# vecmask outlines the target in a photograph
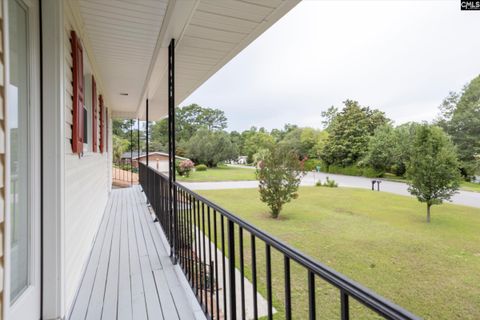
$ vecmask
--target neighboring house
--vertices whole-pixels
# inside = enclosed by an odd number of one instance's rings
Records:
[[[237,160],[237,164],[246,165],[247,163],[247,161],[248,157],[246,156],[239,156]]]
[[[149,152],[149,165],[161,172],[168,173],[168,164],[169,154],[162,152]],[[132,159],[132,164],[134,168],[138,168],[138,161],[143,162],[141,163],[146,163],[146,157],[147,159],[146,153],[141,153],[139,157],[137,152],[129,153],[131,152],[124,152],[121,157],[121,161],[124,163],[129,163]],[[176,156],[176,160],[188,160],[190,159],[180,156]]]
[[[256,316],[273,318],[270,249],[282,255],[286,267],[291,259],[308,274],[310,319],[315,318],[315,279],[329,282],[339,290],[338,301],[343,319],[347,319],[350,312],[348,301],[352,297],[387,318],[414,319],[410,314],[213,204],[162,174],[139,163],[141,190],[137,187],[112,190],[112,118],[158,121],[168,115],[173,128],[175,107],[299,2],[294,0],[197,0],[193,1],[155,0],[0,0],[0,246],[0,318],[13,320],[54,319],[212,319],[231,319]],[[235,231],[241,230],[268,258],[258,263],[259,280],[266,278],[266,296],[245,293],[244,281],[236,280],[245,270],[236,270],[237,249]],[[206,229],[222,239],[223,247],[206,248]],[[290,291],[289,272],[281,273],[287,298]],[[199,218],[213,215],[215,232]],[[288,298],[284,304],[287,315],[291,304]],[[153,223],[152,209],[161,224]],[[175,141],[172,129],[171,144]]]

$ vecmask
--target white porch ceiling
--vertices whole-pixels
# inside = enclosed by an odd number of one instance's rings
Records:
[[[86,32],[101,76],[107,100],[116,112],[132,113],[136,108],[141,95],[162,23],[167,9],[168,0],[80,0],[79,5]],[[128,92],[128,96],[120,95]]]
[[[187,98],[190,94],[250,43],[297,4],[299,0],[154,0],[80,0],[81,10],[89,40],[92,46],[96,62],[99,67],[107,97],[116,116],[127,118],[145,117],[145,99],[149,97],[150,107],[150,119],[155,120],[166,116],[167,104],[167,49],[170,39],[176,39],[175,101],[177,105]],[[120,96],[120,92],[128,92],[128,97]]]

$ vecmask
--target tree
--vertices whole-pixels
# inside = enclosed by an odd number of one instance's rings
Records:
[[[284,150],[288,151],[292,151],[296,154],[298,158],[302,158],[306,156],[306,152],[305,152],[304,148],[302,148],[301,138],[303,129],[299,128],[295,128],[284,135],[283,139],[279,141],[277,145]]]
[[[283,129],[272,129],[270,134],[271,134],[275,141],[278,142],[282,141],[285,137],[286,135],[295,130],[298,129],[298,126],[293,124],[288,123],[284,125]]]
[[[253,155],[257,153],[263,149],[270,149],[275,143],[273,138],[267,131],[263,130],[256,131],[256,128],[252,128],[245,136],[244,148],[243,149],[244,155],[247,155],[249,164],[253,161]]]
[[[312,152],[315,156],[315,158],[321,158],[324,149],[329,135],[327,131],[325,130],[321,131],[320,131],[317,137],[315,144],[312,149]]]
[[[131,121],[129,120],[123,120],[113,119],[112,122],[112,131],[113,135],[116,135],[123,138],[126,138],[127,133],[131,126]]]
[[[224,130],[227,126],[227,118],[222,110],[202,107],[197,104],[189,104],[191,105],[180,107],[175,110],[176,141],[179,142],[189,140],[198,130],[203,129],[214,131],[219,131]],[[151,135],[152,142],[156,142],[160,145],[168,145],[168,119],[163,119],[152,126]]]
[[[308,158],[315,158],[319,155],[317,154],[318,150],[315,148],[321,137],[321,131],[308,127],[302,128],[296,126],[283,135],[283,139],[278,142],[279,147],[283,148],[286,150],[293,150],[297,155],[299,159]]]
[[[396,147],[395,130],[391,125],[384,125],[376,130],[374,135],[370,139],[368,146],[368,152],[366,156],[365,162],[373,168],[378,171],[383,173],[390,169],[390,167],[394,164]]]
[[[396,127],[394,130],[394,145],[393,158],[392,160],[393,164],[391,170],[398,176],[403,176],[406,172],[406,167],[412,153],[411,149],[412,149],[411,143],[414,139],[415,135],[415,131],[419,124],[418,123],[410,122],[411,123],[406,123]]]
[[[322,123],[323,127],[328,130],[334,119],[337,117],[338,113],[338,108],[331,106],[326,111],[322,111],[321,114],[322,119],[323,117]]]
[[[294,152],[285,152],[278,148],[271,148],[266,154],[264,158],[259,164],[259,169],[257,169],[257,177],[259,181],[260,200],[269,206],[273,218],[278,218],[284,204],[298,197],[297,192],[303,172],[301,164],[297,156]]]
[[[461,176],[460,176],[456,151],[450,139],[440,127],[427,124],[422,124],[417,127],[415,131],[415,136],[412,142],[412,152],[407,169],[407,177],[410,181],[408,190],[412,195],[416,196],[419,201],[427,204],[427,223],[431,222],[430,213],[432,205],[440,204],[445,200],[449,200],[456,191],[458,190]]]
[[[459,158],[461,162],[462,173],[465,177],[470,178],[476,173],[480,171],[480,166],[478,158],[480,154],[480,76],[477,76],[467,85],[463,89],[460,94],[452,92],[445,98],[440,107],[441,115],[437,122],[451,137],[458,150]]]
[[[233,144],[237,146],[238,151],[240,155],[243,155],[244,142],[244,137],[239,132],[235,131],[231,131],[230,134],[230,139]]]
[[[321,158],[329,165],[334,164],[334,165],[347,166],[356,164],[367,152],[370,138],[374,133],[376,129],[390,122],[389,118],[386,118],[384,113],[378,110],[373,110],[368,107],[361,107],[357,101],[347,100],[343,102],[345,106],[341,112],[335,114],[327,129],[329,135],[322,152]]]
[[[129,145],[129,141],[117,135],[112,135],[113,149],[113,161],[118,163],[121,159],[122,154],[128,149]]]
[[[232,160],[238,158],[238,148],[231,142],[229,134],[223,131],[210,131],[206,129],[201,129],[196,132],[194,136],[185,143],[186,156],[193,160],[196,164],[205,164],[210,167],[215,167],[219,163],[223,161]]]

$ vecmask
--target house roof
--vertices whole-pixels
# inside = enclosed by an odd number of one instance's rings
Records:
[[[171,39],[175,39],[175,100],[178,105],[215,73],[297,4],[300,0],[251,0],[247,1],[225,0],[199,0],[185,1],[163,0],[154,1],[150,0],[122,1],[110,0],[72,0],[70,5],[78,6],[84,28],[83,39],[85,45],[93,54],[94,63],[99,69],[105,97],[114,116],[126,119],[131,118],[140,118],[144,121],[145,99],[149,98],[149,119],[158,120],[167,115],[167,68],[168,46]]]
[[[133,160],[137,160],[135,159],[146,157],[146,153],[145,152],[141,152],[139,157],[138,152],[134,152],[130,153],[131,152],[126,152],[122,154],[121,158],[124,159],[129,159],[132,157]],[[155,155],[159,155],[167,157],[169,156],[169,154],[164,152],[160,152],[154,151],[156,152],[149,152],[149,154],[150,156]],[[183,160],[188,160],[188,158],[179,156],[176,156],[176,159]]]

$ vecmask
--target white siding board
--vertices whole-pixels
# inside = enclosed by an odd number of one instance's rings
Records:
[[[87,152],[81,159],[77,154],[73,154],[71,146],[72,130],[72,108],[73,90],[72,81],[73,77],[70,36],[71,30],[75,30],[78,36],[82,38],[83,33],[74,20],[71,6],[65,6],[64,30],[65,98],[65,186],[65,272],[66,304],[68,311],[71,307],[88,260],[96,233],[100,224],[107,201],[110,187],[109,173],[110,167],[107,153],[95,153]],[[84,45],[84,59],[89,59],[93,56]],[[97,95],[101,94],[101,89],[97,80]],[[99,80],[99,76],[93,69],[95,78]],[[90,66],[95,64],[90,60]]]

